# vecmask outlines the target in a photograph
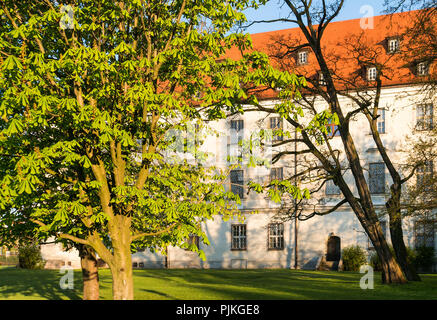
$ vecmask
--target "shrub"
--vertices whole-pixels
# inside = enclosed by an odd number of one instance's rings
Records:
[[[426,269],[432,267],[434,260],[434,253],[433,248],[425,248],[421,249],[419,248],[415,250],[406,246],[407,252],[407,262],[416,268]],[[382,270],[379,258],[376,252],[373,252],[370,258],[370,264],[375,271],[382,271]],[[394,258],[397,259],[393,248],[390,244],[389,248]]]
[[[416,268],[423,272],[427,272],[432,271],[432,268],[435,261],[434,251],[434,247],[427,247],[424,246],[416,248],[416,255],[415,259],[414,264]]]
[[[359,271],[359,270],[361,266],[366,264],[367,262],[366,253],[361,247],[357,245],[358,246],[353,246],[347,247],[342,250],[342,257],[344,269],[346,271]]]
[[[39,248],[40,247],[35,244],[31,244],[29,245],[25,245],[20,247],[19,249],[18,258],[19,266],[20,268],[29,269],[43,269],[45,264],[45,262],[42,258],[41,253]]]

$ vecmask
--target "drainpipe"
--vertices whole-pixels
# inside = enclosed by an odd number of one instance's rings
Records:
[[[170,265],[169,252],[168,247],[167,245],[165,250],[166,252],[165,258],[165,262],[164,263],[166,264],[163,266],[167,269],[169,269]]]
[[[295,251],[295,255],[294,268],[298,270],[298,224],[297,211],[298,207],[297,203],[297,199],[294,199],[294,210],[295,214],[294,229],[294,235]],[[295,151],[294,158],[294,166],[295,184],[297,187],[297,132],[295,127],[295,140],[294,147]]]

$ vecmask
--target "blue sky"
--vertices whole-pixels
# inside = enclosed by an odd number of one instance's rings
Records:
[[[384,14],[383,0],[346,0],[343,8],[338,17],[334,21],[346,20],[360,18],[365,15],[359,12],[362,6],[371,6],[374,11],[374,15],[379,15]],[[249,10],[245,12],[246,16],[249,21],[260,20],[267,20],[287,17],[291,10],[285,5],[281,5],[285,1],[277,0],[270,0],[265,6],[261,6],[258,10]],[[246,30],[249,33],[255,33],[272,31],[297,27],[292,23],[277,22],[279,23],[259,23],[253,25]]]

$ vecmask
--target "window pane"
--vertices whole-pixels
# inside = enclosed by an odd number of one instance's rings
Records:
[[[416,129],[419,130],[431,130],[433,127],[433,105],[431,104],[427,104],[425,105],[421,105],[417,106],[417,118]]]
[[[328,195],[337,195],[341,193],[341,192],[340,188],[336,185],[334,184],[333,180],[327,180],[326,183],[325,194]]]
[[[246,225],[232,225],[231,228],[232,232],[231,248],[234,249],[246,249]]]
[[[373,163],[369,165],[369,184],[370,192],[374,194],[380,194],[385,193],[385,167],[384,163]]]
[[[270,177],[270,181],[277,180],[283,180],[283,168],[271,168]]]
[[[278,223],[276,224],[272,224],[268,225],[268,248],[271,249],[283,249],[284,245],[284,227],[282,223]]]
[[[379,133],[385,133],[385,109],[379,109],[378,112],[379,118],[378,116],[377,123],[377,129]]]

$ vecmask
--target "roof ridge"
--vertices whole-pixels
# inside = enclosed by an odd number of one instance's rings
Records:
[[[417,10],[412,10],[400,12],[389,14],[382,14],[374,16],[372,16],[376,19],[379,19],[383,17],[395,16],[397,17],[401,15],[410,15],[423,10],[425,9],[415,9]],[[249,35],[264,35],[271,34],[279,32],[295,30],[300,29],[299,27],[295,27],[291,28],[288,28],[269,31],[263,32],[249,33]],[[362,17],[360,18],[350,19],[330,22],[329,25],[338,24],[349,22],[359,21],[363,18]],[[314,27],[315,27],[319,26],[318,25],[317,23]]]

